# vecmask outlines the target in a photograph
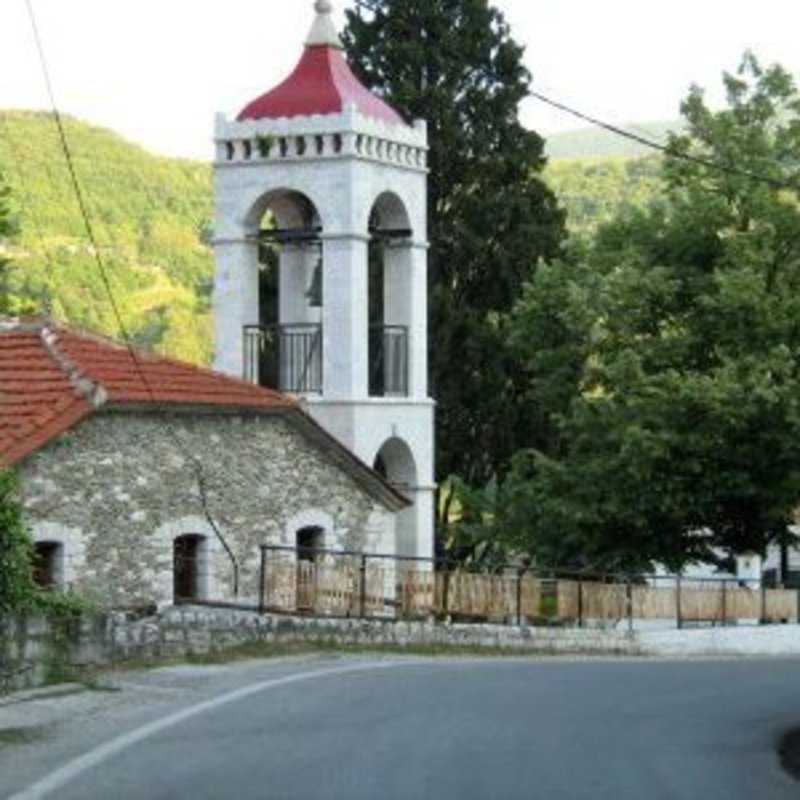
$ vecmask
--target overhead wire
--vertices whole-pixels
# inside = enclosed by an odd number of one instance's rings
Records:
[[[118,329],[138,374],[153,404],[164,412],[167,430],[181,452],[193,466],[204,516],[225,550],[233,565],[234,581],[234,595],[238,595],[239,567],[235,555],[224,537],[209,508],[206,479],[201,462],[185,445],[170,424],[169,415],[164,405],[159,402],[144,369],[123,319],[102,257],[84,193],[81,187],[62,117],[58,106],[44,47],[32,1],[25,0],[30,20],[54,120],[73,189],[100,277],[117,323]]]
[[[671,157],[693,163],[714,170],[746,178],[770,185],[774,188],[785,189],[797,189],[795,185],[790,182],[775,178],[703,157],[689,153],[676,152],[671,146],[659,143],[647,136],[632,132],[584,113],[531,89],[528,94],[536,99],[561,111],[614,134]]]

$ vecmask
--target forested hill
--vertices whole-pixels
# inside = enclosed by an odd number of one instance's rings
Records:
[[[98,241],[126,325],[139,344],[196,362],[208,362],[211,355],[211,296],[214,258],[208,245],[212,214],[211,172],[208,166],[193,162],[157,157],[105,130],[66,117],[67,135],[90,210]],[[39,112],[0,112],[0,170],[10,186],[20,232],[11,245],[12,263],[8,286],[19,311],[48,310],[55,317],[118,337],[117,326],[89,243],[71,184],[52,117]]]
[[[212,353],[211,294],[214,258],[211,251],[212,187],[210,166],[195,162],[158,157],[104,129],[68,118],[64,119],[79,178],[89,204],[99,244],[128,330],[139,345],[199,363],[209,363]],[[11,245],[12,263],[8,284],[18,311],[49,311],[54,317],[118,338],[119,331],[86,235],[52,118],[40,112],[0,112],[0,168],[10,186],[20,231]],[[644,205],[659,193],[659,156],[633,157],[617,154],[600,157],[552,158],[544,176],[568,210],[571,231],[588,234],[626,205]],[[608,153],[613,145],[586,133],[554,137],[550,152],[576,152],[595,146]],[[625,141],[613,137],[615,147],[624,149]]]
[[[546,153],[551,160],[606,157],[637,157],[650,155],[652,151],[648,146],[600,128],[586,128],[578,130],[548,135],[546,141]],[[673,120],[624,124],[621,128],[634,134],[661,144],[666,144],[669,132],[681,133],[685,127],[682,120]]]

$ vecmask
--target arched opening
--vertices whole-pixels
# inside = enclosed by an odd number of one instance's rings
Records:
[[[322,392],[322,224],[316,207],[306,195],[290,190],[278,190],[266,194],[255,206],[248,221],[258,237],[259,284],[259,324],[245,329],[245,377],[260,385],[295,394],[312,394]]]
[[[35,543],[33,563],[33,575],[34,583],[40,588],[47,591],[54,591],[62,587],[63,581],[63,569],[64,549],[62,543],[51,541],[41,541]]]
[[[401,199],[395,193],[387,192],[379,196],[371,211],[369,221],[370,246],[369,251],[369,389],[371,397],[407,396],[409,392],[409,342],[412,295],[409,259],[409,244],[413,236],[409,216]]]
[[[324,547],[324,529],[318,526],[309,526],[298,530],[296,534],[296,544],[298,555],[298,560],[314,561],[319,553]]]
[[[203,599],[205,591],[204,583],[207,554],[206,549],[206,537],[195,534],[187,534],[176,538],[173,543],[174,602],[179,603],[190,602]]]
[[[402,493],[412,499],[418,483],[417,465],[409,445],[401,439],[394,437],[384,443],[374,459],[373,466],[386,480]],[[396,524],[397,553],[404,555],[417,555],[417,513],[415,507],[411,506],[398,512]]]

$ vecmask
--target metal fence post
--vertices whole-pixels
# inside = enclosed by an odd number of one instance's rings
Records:
[[[681,602],[682,578],[679,574],[676,579],[676,606],[677,628],[680,630],[683,626]]]
[[[360,574],[360,618],[365,618],[366,614],[366,585],[367,563],[368,556],[364,553],[361,557]]]
[[[727,580],[723,578],[722,585],[722,625],[724,628],[727,624]]]
[[[267,551],[265,546],[261,546],[260,576],[259,595],[259,613],[263,615],[266,609],[265,594],[266,566],[266,555]]]
[[[631,580],[628,578],[626,589],[627,617],[628,615],[628,629],[631,634],[634,630],[633,611],[633,588]]]
[[[449,596],[451,572],[450,573],[449,565],[445,564],[445,567],[443,579],[443,615],[445,619],[448,617],[449,611]]]

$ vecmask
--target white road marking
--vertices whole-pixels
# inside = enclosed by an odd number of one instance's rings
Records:
[[[87,771],[94,768],[125,750],[173,726],[204,713],[259,693],[291,684],[329,676],[364,671],[421,665],[425,662],[408,660],[392,662],[373,662],[301,673],[258,683],[201,703],[148,724],[116,738],[75,759],[24,790],[12,796],[7,800],[38,800],[61,788]]]

